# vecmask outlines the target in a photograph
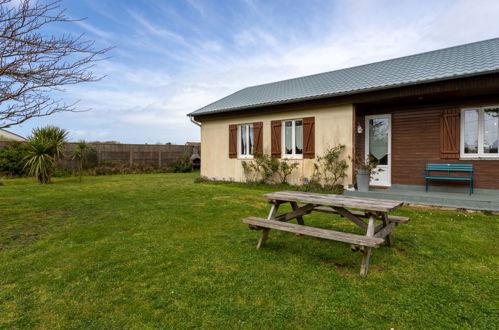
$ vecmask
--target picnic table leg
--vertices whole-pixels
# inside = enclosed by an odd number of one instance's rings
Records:
[[[369,263],[371,255],[371,252],[372,248],[370,247],[365,247],[361,265],[360,276],[364,277],[367,276],[369,267]],[[370,214],[366,236],[370,237],[374,236],[374,232],[376,224],[376,218],[374,214]]]
[[[268,238],[269,233],[270,229],[266,228],[265,227],[262,231],[262,232],[261,236],[259,240],[256,248],[259,249],[264,246]],[[272,205],[271,209],[267,218],[269,220],[275,217],[279,207],[279,204],[275,203],[277,204],[272,204]]]
[[[387,246],[391,247],[394,244],[392,235],[391,233],[386,236],[385,241],[387,245]],[[389,224],[388,215],[388,214],[384,212],[382,215],[383,226],[385,227]]]
[[[299,208],[297,203],[295,202],[290,202],[291,206],[294,211],[298,209]],[[300,217],[297,217],[297,220],[298,224],[303,225],[304,225],[304,221],[302,216],[298,216]]]

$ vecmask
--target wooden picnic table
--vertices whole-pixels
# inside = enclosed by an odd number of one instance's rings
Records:
[[[388,213],[402,206],[404,202],[328,194],[324,194],[293,191],[281,191],[262,195],[272,204],[267,219],[252,217],[244,218],[243,222],[249,224],[250,229],[263,230],[256,249],[263,247],[268,238],[270,229],[273,229],[348,243],[352,244],[352,251],[363,251],[360,275],[367,276],[372,249],[384,245],[393,246],[392,230],[400,223],[407,223],[410,218],[390,215]],[[303,217],[314,211],[340,215],[366,231],[366,235],[361,235],[317,228],[305,225]],[[277,215],[279,207],[285,203],[290,203],[293,211]],[[292,219],[297,219],[297,224],[287,223]],[[382,222],[377,226],[376,221]],[[367,222],[362,219],[367,219]]]

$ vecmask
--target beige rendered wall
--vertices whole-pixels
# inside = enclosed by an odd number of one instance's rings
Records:
[[[271,144],[270,121],[275,120],[298,119],[305,117],[315,116],[315,151],[316,157],[323,154],[327,147],[342,144],[346,145],[345,156],[352,156],[353,150],[353,139],[352,135],[353,119],[353,105],[339,105],[303,110],[264,114],[257,114],[240,117],[215,119],[202,121],[201,132],[202,147],[201,152],[201,175],[219,180],[226,180],[245,181],[241,163],[242,159],[229,158],[228,152],[229,148],[229,125],[259,122],[263,122],[263,152],[269,155],[271,151]],[[302,159],[298,160],[291,160],[299,163],[299,167],[295,169],[289,180],[291,184],[300,184],[304,178],[310,178],[313,172],[314,159]],[[346,185],[352,182],[350,164],[347,177],[343,184]]]
[[[5,141],[3,140],[12,141],[25,141],[25,139],[17,135],[4,130],[0,129],[0,141]]]

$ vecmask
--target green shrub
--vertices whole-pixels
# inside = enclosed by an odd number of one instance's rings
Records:
[[[255,171],[253,163],[249,161],[242,161],[241,164],[243,168],[243,173],[245,177],[245,182],[248,184],[252,184],[257,182],[257,177],[258,173],[259,172]]]
[[[74,175],[74,171],[72,169],[64,167],[57,167],[53,170],[52,177],[70,177]]]
[[[157,173],[173,173],[173,171],[171,167],[168,167],[164,166],[157,170]]]
[[[304,191],[309,192],[324,192],[322,185],[319,181],[312,179],[313,180],[309,180],[305,179],[303,184],[302,187]]]
[[[253,155],[253,159],[246,161],[242,161],[243,172],[245,176],[246,183],[250,184],[257,183],[271,183],[275,184],[279,183],[283,184],[287,183],[288,177],[299,164],[296,162],[290,163],[286,160],[282,160],[270,157],[269,155],[256,152]]]
[[[271,158],[276,161],[277,161],[278,166],[277,167],[276,166],[277,170],[276,172],[279,178],[279,183],[284,184],[288,184],[287,179],[291,174],[295,168],[297,168],[299,164],[297,162],[291,163],[290,163],[286,161],[281,161],[277,159]]]
[[[154,167],[150,165],[142,164],[133,164],[133,165],[130,169],[130,174],[144,174],[155,173],[159,171]]]
[[[95,175],[106,175],[125,174],[129,174],[131,171],[129,167],[123,161],[117,160],[111,160],[107,161],[102,162],[92,170],[88,172],[87,173]]]
[[[163,173],[171,173],[172,169],[167,167],[163,167],[159,169],[153,166],[145,164],[133,164],[131,168],[127,162],[122,161],[118,160],[110,160],[101,162],[97,167],[87,169],[83,172],[87,175],[100,175],[133,174],[140,174]]]
[[[171,167],[173,172],[176,173],[182,173],[191,172],[192,170],[192,166],[190,161],[190,157],[189,153],[185,152],[182,157],[178,159],[173,163]]]
[[[27,149],[26,145],[19,142],[15,142],[10,145],[0,150],[0,174],[8,176],[22,176],[26,174],[24,166],[24,159],[27,153]]]
[[[344,189],[343,185],[341,184],[344,178],[347,177],[347,170],[349,166],[347,159],[351,159],[349,157],[346,159],[341,157],[347,147],[341,144],[334,147],[329,147],[326,151],[323,156],[318,156],[314,165],[314,170],[312,178],[308,184],[314,187],[318,184],[321,185],[323,190],[327,192],[331,192],[337,194],[342,194]]]

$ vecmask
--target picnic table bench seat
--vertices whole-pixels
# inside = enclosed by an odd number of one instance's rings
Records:
[[[310,236],[343,242],[358,245],[377,248],[384,243],[384,239],[375,237],[368,237],[364,235],[360,235],[324,229],[302,225],[273,220],[269,220],[256,217],[249,217],[242,220],[242,222],[262,228],[275,229],[288,232]]]

